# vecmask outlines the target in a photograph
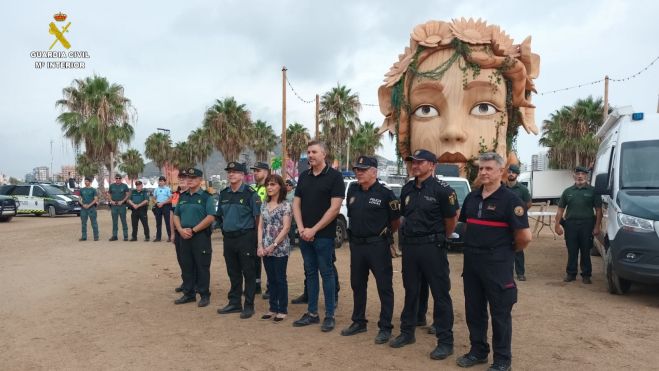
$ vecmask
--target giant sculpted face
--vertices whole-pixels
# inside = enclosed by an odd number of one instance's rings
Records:
[[[519,126],[523,126],[527,132],[538,133],[534,121],[534,107],[530,101],[530,94],[534,89],[533,79],[539,75],[539,56],[530,52],[530,37],[518,45],[497,26],[488,25],[482,21],[460,19],[451,22],[431,21],[415,27],[411,35],[410,44],[385,76],[385,84],[379,88],[379,106],[386,118],[382,129],[396,135],[398,152],[403,158],[419,148],[431,150],[438,156],[439,162],[459,165],[462,175],[469,176],[480,152],[494,151],[516,163],[516,156],[510,154]]]

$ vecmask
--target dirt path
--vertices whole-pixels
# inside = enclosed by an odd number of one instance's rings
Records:
[[[342,289],[337,314],[337,329],[329,334],[321,333],[319,327],[293,328],[290,324],[306,310],[305,306],[290,305],[288,319],[279,324],[258,319],[266,308],[266,301],[257,298],[257,317],[241,321],[237,315],[219,316],[214,310],[225,304],[228,283],[219,234],[213,235],[212,294],[210,307],[198,308],[194,305],[175,306],[173,288],[179,284],[179,273],[172,244],[147,242],[108,242],[110,227],[109,212],[100,211],[101,241],[79,242],[79,219],[75,217],[20,217],[0,225],[0,283],[2,298],[0,306],[0,370],[54,369],[124,369],[321,370],[334,369],[357,370],[408,370],[436,368],[456,370],[455,357],[467,351],[468,337],[464,317],[464,300],[461,277],[462,255],[450,254],[455,321],[455,355],[444,361],[431,361],[428,356],[436,341],[422,329],[417,331],[417,344],[398,349],[373,344],[379,307],[374,281],[370,281],[368,315],[371,321],[368,333],[346,338],[340,335],[340,329],[348,325],[353,304],[349,282],[349,250],[346,246],[336,251]],[[561,240],[553,240],[546,228],[527,253],[527,282],[520,282],[519,303],[514,307],[513,362],[515,370],[640,370],[659,369],[659,288],[649,286],[634,286],[628,296],[612,296],[606,292],[600,258],[594,258],[594,284],[562,283],[566,250]],[[301,256],[296,248],[288,262],[289,296],[293,297],[301,293],[303,276]],[[399,258],[394,264],[395,310],[395,335],[398,331],[403,295]],[[474,370],[486,370],[485,364]]]

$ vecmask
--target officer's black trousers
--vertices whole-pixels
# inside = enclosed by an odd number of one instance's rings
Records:
[[[518,276],[521,275],[525,275],[525,257],[523,249],[522,251],[515,252],[514,262],[515,272]]]
[[[236,237],[230,237],[225,234],[224,239],[224,256],[230,281],[230,289],[228,293],[228,299],[230,305],[242,306],[241,299],[243,291],[243,278],[245,286],[244,291],[245,296],[244,303],[244,307],[249,307],[253,308],[256,284],[256,265],[255,261],[257,244],[257,234],[255,229],[248,231],[241,235]]]
[[[463,274],[466,318],[471,346],[470,353],[474,354],[479,357],[486,357],[489,353],[489,345],[487,341],[488,320],[488,303],[492,320],[492,338],[494,358],[494,363],[511,363],[512,322],[511,311],[517,300],[517,289],[513,277],[513,268],[514,252],[510,249],[480,250],[465,248]]]
[[[145,238],[149,238],[150,234],[148,223],[148,218],[147,205],[131,210],[132,239],[137,239],[138,222],[141,222],[144,232]]]
[[[168,239],[171,238],[170,213],[171,208],[171,204],[164,204],[161,209],[156,206],[153,209],[153,211],[156,223],[156,234],[155,239],[161,239],[162,235],[162,222],[164,218],[164,220]]]
[[[181,238],[180,251],[183,275],[183,292],[188,296],[195,296],[195,286],[197,291],[203,297],[210,296],[209,286],[210,280],[210,268],[212,255],[212,251],[210,235],[204,232],[194,234],[191,239],[185,239]]]
[[[367,244],[362,244],[350,243],[351,254],[350,261],[350,275],[354,304],[352,317],[352,321],[358,323],[363,324],[367,324],[366,316],[367,290],[369,271],[373,272],[375,279],[381,305],[378,326],[380,329],[389,330],[393,329],[391,322],[393,314],[394,298],[394,293],[392,285],[392,278],[393,274],[392,263],[392,259],[388,240],[381,240],[383,241]]]
[[[452,329],[454,318],[450,289],[449,266],[447,256],[447,249],[442,247],[438,242],[419,244],[403,244],[402,269],[402,275],[405,292],[404,308],[401,314],[401,332],[410,335],[414,335],[418,313],[419,294],[420,282],[423,277],[428,283],[434,300],[433,323],[439,343],[446,344],[453,344],[453,333]]]
[[[419,301],[417,315],[417,322],[422,323],[426,321],[426,316],[428,308],[429,293],[429,287],[428,283],[423,276],[421,276],[419,286]]]
[[[568,260],[566,270],[567,275],[577,276],[577,263],[579,259],[579,255],[581,255],[580,261],[581,275],[589,278],[592,274],[592,268],[590,254],[590,250],[593,245],[593,237],[592,232],[594,228],[594,218],[587,219],[565,220],[564,226],[565,238],[568,254]]]
[[[183,279],[184,267],[183,260],[182,240],[183,240],[180,235],[175,229],[173,232],[176,256],[177,257],[177,261],[181,270],[181,277],[183,283]],[[195,284],[196,282],[196,266],[193,266],[193,271],[195,278]]]

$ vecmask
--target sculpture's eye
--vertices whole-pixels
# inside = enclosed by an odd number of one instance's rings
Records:
[[[490,103],[488,103],[482,102],[475,105],[472,109],[470,113],[473,115],[480,116],[486,116],[494,114],[500,111],[496,107]]]
[[[440,116],[438,110],[434,107],[430,105],[420,105],[415,109],[414,114],[415,116],[424,118]]]

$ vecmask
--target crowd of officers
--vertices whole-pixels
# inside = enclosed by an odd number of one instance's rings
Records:
[[[459,220],[464,224],[464,264],[462,268],[466,321],[469,332],[470,350],[455,360],[460,367],[469,367],[487,362],[490,351],[487,334],[491,316],[493,362],[489,370],[511,370],[512,309],[517,300],[516,272],[518,280],[525,280],[523,251],[531,241],[527,212],[531,205],[529,191],[516,182],[519,168],[511,165],[505,178],[506,164],[497,153],[484,153],[479,156],[478,182],[480,187],[472,191],[460,206],[455,190],[435,176],[436,155],[420,148],[407,158],[414,178],[404,185],[399,199],[377,179],[377,158],[360,156],[353,167],[357,181],[351,184],[346,195],[342,175],[326,163],[326,147],[322,142],[312,141],[308,146],[309,169],[301,173],[294,191],[295,182],[287,182],[288,200],[292,202],[293,218],[299,234],[305,274],[305,293],[292,303],[307,303],[308,309],[292,326],[299,327],[320,323],[318,301],[321,277],[326,314],[320,329],[325,332],[333,330],[338,287],[334,250],[335,224],[344,195],[349,216],[350,280],[353,296],[352,323],[341,331],[342,336],[351,336],[367,331],[366,306],[369,271],[374,276],[380,301],[378,332],[374,342],[398,348],[415,343],[415,328],[426,323],[419,320],[420,308],[424,307],[423,289],[429,290],[434,300],[432,329],[438,344],[430,354],[431,359],[444,359],[453,354],[454,342],[453,327],[454,321],[447,242]],[[253,168],[257,184],[251,188],[243,182],[247,171],[245,163],[229,162],[226,168],[230,185],[220,192],[217,207],[210,194],[200,188],[202,171],[192,168],[179,172],[179,188],[172,212],[171,232],[182,274],[182,284],[175,290],[182,293],[176,304],[196,302],[196,294],[200,295],[199,307],[209,306],[212,225],[216,221],[224,237],[223,253],[230,282],[227,305],[217,310],[219,314],[238,313],[243,320],[254,315],[254,297],[260,289],[261,263],[257,256],[259,216],[265,195],[263,182],[271,171],[267,164],[259,163]],[[588,169],[576,168],[575,185],[564,192],[560,202],[556,230],[560,234],[565,230],[569,256],[565,282],[573,281],[577,274],[577,257],[581,252],[581,272],[584,283],[590,283],[591,267],[585,248],[598,228],[601,210],[592,189],[584,180]],[[110,187],[113,224],[113,241],[117,239],[116,216],[121,217],[126,241],[125,204],[131,207],[134,241],[138,219],[142,221],[146,240],[150,238],[146,217],[147,197],[139,184],[131,193],[119,180]],[[399,242],[402,252],[402,278],[405,295],[398,336],[392,337],[394,296],[391,243],[394,232],[399,232]],[[83,227],[81,240],[86,239],[86,217],[92,218],[94,238],[98,239],[94,205],[98,201],[86,178],[86,187],[81,190]],[[164,194],[155,207],[172,204],[172,197]]]

